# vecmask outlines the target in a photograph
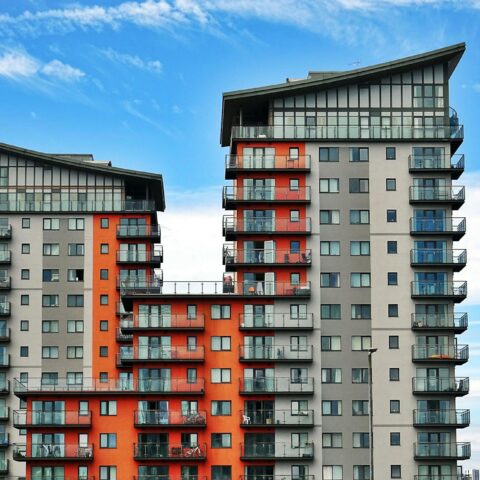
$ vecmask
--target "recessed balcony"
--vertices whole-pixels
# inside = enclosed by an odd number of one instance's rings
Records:
[[[305,187],[297,187],[295,190],[287,187],[252,187],[246,186],[242,187],[228,186],[223,187],[223,208],[230,209],[236,208],[240,204],[271,203],[305,204],[311,202],[311,190],[309,186]]]
[[[191,428],[202,428],[206,427],[206,411],[191,412],[187,414],[183,412],[179,411],[151,410],[134,411],[134,423],[137,428],[144,428],[151,427],[160,428],[181,427],[190,429]]]
[[[311,218],[302,218],[297,221],[293,221],[289,218],[251,219],[240,219],[233,216],[223,216],[223,234],[228,241],[232,240],[236,240],[239,235],[244,236],[289,235],[311,235]]]
[[[243,428],[262,427],[273,427],[277,428],[282,427],[293,427],[297,428],[302,427],[313,427],[314,423],[314,410],[308,410],[292,412],[291,410],[261,409],[254,410],[240,411],[240,426]]]
[[[418,267],[452,267],[453,271],[459,271],[463,269],[467,262],[467,251],[464,249],[413,249],[410,253],[410,258],[411,266]]]
[[[5,226],[0,226],[0,240],[6,240],[11,239],[12,235],[12,229],[11,225],[3,225]]]
[[[17,428],[53,428],[57,429],[68,428],[90,428],[92,423],[92,416],[90,411],[86,412],[70,411],[53,411],[49,412],[43,411],[18,410],[13,412],[13,425]]]
[[[410,218],[410,234],[413,236],[448,236],[452,238],[452,240],[459,240],[466,234],[466,219],[462,217],[429,218],[425,217]]]
[[[411,297],[414,299],[426,299],[435,298],[453,301],[457,303],[463,301],[467,295],[467,282],[463,281],[415,281],[411,283]]]
[[[450,331],[456,333],[462,333],[468,329],[468,313],[464,313],[456,312],[457,313],[433,314],[412,314],[412,330],[416,331],[431,330],[441,330]]]
[[[458,443],[454,442],[448,443],[440,443],[427,442],[423,443],[414,443],[414,460],[465,460],[470,458],[471,452],[470,443]]]
[[[416,155],[414,154],[409,156],[409,171],[412,173],[450,173],[453,179],[458,179],[464,171],[465,163],[463,154],[447,155],[443,154],[437,155]]]
[[[312,313],[307,313],[292,317],[292,315],[284,313],[267,313],[263,314],[240,314],[239,319],[239,330],[312,330],[314,326],[314,318]]]
[[[254,395],[258,394],[262,395],[269,394],[295,394],[310,395],[314,393],[314,378],[310,377],[298,378],[293,380],[289,377],[276,377],[272,378],[240,378],[240,394],[245,395]]]
[[[223,254],[223,263],[226,267],[226,271],[235,271],[239,267],[265,267],[269,266],[282,267],[310,267],[312,263],[312,256],[311,249],[303,249],[293,252],[291,250],[261,249],[243,250],[245,249],[237,249],[228,245],[224,245]]]
[[[94,449],[92,444],[88,445],[68,444],[50,444],[42,443],[40,444],[30,444],[26,445],[16,444],[13,451],[13,459],[17,461],[53,461],[57,462],[66,461],[82,462],[87,461],[93,461],[93,457]]]
[[[412,390],[415,395],[432,395],[463,396],[469,393],[469,377],[414,377],[412,380]]]
[[[251,346],[243,345],[239,347],[239,360],[242,362],[296,362],[309,362],[313,361],[313,346],[309,345],[293,347],[290,345],[273,345]]]
[[[198,444],[197,446],[175,445],[164,443],[155,443],[144,443],[134,444],[134,458],[138,460],[173,461],[204,461],[206,458],[206,444]]]
[[[11,251],[9,250],[0,250],[0,264],[4,264],[3,265],[12,263],[11,262]]]
[[[445,427],[466,428],[470,423],[470,410],[462,410],[448,409],[446,410],[413,410],[413,425],[417,427]]]
[[[205,327],[205,314],[198,314],[194,317],[183,314],[143,314],[132,316],[132,318],[124,319],[120,319],[120,325],[123,332],[144,331],[160,331],[164,330],[169,331],[203,331]]]
[[[150,251],[117,251],[117,264],[147,264],[156,265],[160,264],[163,260],[163,247],[159,246],[157,249]]]
[[[305,444],[304,446],[293,447],[290,443],[278,442],[256,442],[250,443],[241,444],[241,460],[303,460],[313,460],[314,456],[314,444],[312,443]]]
[[[140,346],[122,346],[118,355],[118,359],[121,364],[152,362],[159,362],[163,363],[178,362],[182,363],[187,362],[203,362],[205,358],[204,350],[204,346],[196,346],[195,348],[188,346],[176,346],[162,347]]]
[[[448,344],[450,345],[412,345],[412,362],[444,363],[450,363],[460,365],[466,363],[469,357],[469,349],[467,345]]]
[[[116,230],[116,238],[121,239],[149,239],[154,240],[157,242],[161,242],[161,229],[160,225],[117,225]]]
[[[417,204],[423,203],[430,204],[448,204],[453,210],[460,208],[465,201],[465,187],[461,186],[434,186],[430,187],[410,186],[410,204]]]

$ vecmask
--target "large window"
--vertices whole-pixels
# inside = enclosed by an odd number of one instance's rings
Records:
[[[369,210],[350,210],[350,224],[368,224],[370,223],[369,218]]]
[[[320,147],[319,150],[319,161],[322,162],[338,162],[339,160],[339,148],[337,147]]]
[[[320,210],[320,224],[339,224],[340,222],[340,211],[338,210]]]
[[[320,286],[324,288],[339,288],[340,286],[340,273],[338,272],[326,272],[320,274]]]
[[[362,147],[351,147],[349,152],[350,154],[350,162],[368,162],[369,160],[369,152],[368,148]]]
[[[322,403],[322,415],[327,416],[341,416],[342,414],[342,401],[340,400],[323,400]]]
[[[320,193],[338,193],[339,191],[339,179],[337,178],[321,178],[319,182],[320,188]]]

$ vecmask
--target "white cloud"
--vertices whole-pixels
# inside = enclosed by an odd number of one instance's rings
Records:
[[[152,126],[163,133],[169,136],[172,136],[172,132],[170,130],[160,123],[144,113],[140,109],[142,103],[140,100],[136,99],[132,101],[124,101],[123,106],[124,110],[132,116]]]
[[[60,80],[69,82],[78,80],[85,76],[84,72],[77,68],[73,67],[58,60],[52,60],[41,68],[42,73],[50,77],[54,77]]]
[[[17,50],[4,51],[6,52],[0,57],[0,76],[6,77],[12,79],[17,80],[21,77],[30,77],[34,75],[38,72],[40,66],[38,61],[23,51]]]
[[[136,55],[132,55],[118,52],[111,48],[109,48],[104,50],[100,50],[100,53],[106,58],[113,62],[136,68],[142,70],[158,74],[162,72],[163,67],[161,62],[158,60],[145,60]]]

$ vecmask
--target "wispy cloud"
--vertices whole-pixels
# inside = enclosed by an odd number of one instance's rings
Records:
[[[59,60],[53,60],[42,67],[41,72],[47,76],[56,78],[60,80],[69,82],[78,80],[85,76],[85,73],[79,69],[64,63]]]
[[[100,50],[99,49],[99,53],[104,57],[113,62],[130,67],[133,67],[144,71],[151,72],[157,74],[161,73],[163,68],[162,63],[158,60],[145,60],[141,58],[137,55],[133,55],[119,52],[111,48]]]
[[[167,128],[160,123],[141,111],[142,106],[142,102],[137,99],[132,101],[124,101],[122,105],[125,111],[132,116],[150,125],[164,134],[169,136],[173,136],[172,132]]]

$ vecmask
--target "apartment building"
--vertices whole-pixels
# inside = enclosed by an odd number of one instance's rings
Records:
[[[469,425],[469,411],[456,409],[456,398],[469,392],[468,378],[457,378],[454,367],[468,361],[468,348],[456,339],[468,327],[467,315],[454,307],[466,297],[467,285],[453,276],[466,265],[466,252],[453,246],[465,234],[466,222],[456,214],[465,199],[464,188],[453,183],[463,172],[464,160],[459,151],[464,130],[449,103],[449,80],[466,47],[462,44],[404,59],[347,72],[311,72],[306,79],[223,94],[221,145],[230,149],[225,162],[226,178],[232,183],[223,190],[224,277],[217,282],[168,282],[159,269],[162,258],[156,212],[164,209],[162,178],[156,175],[122,170],[73,156],[53,156],[2,146],[0,174],[5,188],[4,213],[5,251],[14,251],[3,277],[8,286],[3,305],[11,314],[4,327],[13,325],[10,344],[3,349],[13,362],[4,379],[13,381],[12,421],[17,430],[9,470],[28,479],[177,480],[324,480],[408,478],[418,480],[465,480],[458,462],[470,456],[470,444],[457,442],[456,430]],[[40,171],[48,164],[54,181],[35,188],[8,165],[21,165]],[[37,251],[38,266],[22,255],[24,242]],[[63,210],[62,188],[71,193],[76,210]],[[92,189],[80,198],[79,178],[88,178]],[[43,236],[42,243],[27,239],[35,227]],[[26,339],[33,330],[42,336],[42,344]],[[42,313],[41,321],[30,309],[35,304]],[[14,249],[17,232],[23,236]],[[21,280],[28,269],[32,279]],[[114,190],[106,204],[106,190]],[[27,334],[19,330],[26,320]]]

